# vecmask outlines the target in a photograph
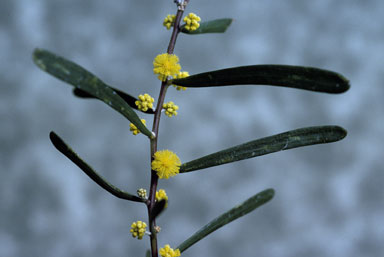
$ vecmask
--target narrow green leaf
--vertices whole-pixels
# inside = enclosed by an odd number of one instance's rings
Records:
[[[274,189],[267,189],[255,195],[244,202],[221,215],[203,227],[189,238],[179,245],[177,248],[182,252],[211,233],[223,226],[249,213],[254,210],[258,207],[266,203],[271,200],[274,196]]]
[[[167,201],[163,199],[164,200],[156,201],[152,211],[151,210],[151,215],[150,220],[152,220],[159,216],[165,209],[166,203]]]
[[[52,131],[50,134],[50,139],[54,146],[58,150],[74,163],[87,175],[96,183],[101,187],[113,195],[119,198],[139,202],[144,202],[145,200],[138,197],[134,195],[128,193],[116,187],[109,183],[106,179],[101,176],[95,171],[74,152],[59,136]]]
[[[344,138],[348,132],[339,126],[318,126],[316,127],[308,127],[290,131],[283,133],[255,140],[214,153],[186,163],[182,164],[180,168],[180,173],[203,169],[210,167],[247,159],[289,149],[311,145],[329,143],[338,141]]]
[[[151,257],[151,252],[152,251],[148,250],[146,252],[146,257]]]
[[[110,87],[94,75],[78,65],[62,57],[56,55],[48,51],[40,49],[35,49],[33,56],[35,64],[43,70],[59,79],[60,79],[91,95],[96,98],[101,100],[124,116],[130,121],[144,134],[151,138],[153,137],[152,132],[148,130],[137,115],[127,103]]]
[[[135,103],[138,99],[126,93],[115,88],[111,87],[111,89],[115,91],[130,107],[136,110],[143,112],[144,111],[139,110],[136,104]],[[78,97],[83,98],[96,98],[88,93],[78,88],[74,88],[73,90],[73,94]],[[152,109],[148,109],[148,110],[143,113],[151,114],[154,114],[154,110]]]
[[[202,73],[190,76],[185,78],[173,80],[169,83],[185,87],[211,87],[237,85],[270,85],[294,88],[327,93],[341,93],[347,91],[349,88],[349,81],[340,74],[335,72],[316,68],[296,66],[280,65],[254,65],[250,66],[243,66],[219,70]]]
[[[213,33],[224,33],[231,24],[233,20],[234,19],[226,18],[221,18],[223,19],[218,19],[200,23],[200,25],[198,29],[194,31],[189,31],[185,29],[185,25],[184,24],[181,28],[181,32],[188,34],[194,34]]]

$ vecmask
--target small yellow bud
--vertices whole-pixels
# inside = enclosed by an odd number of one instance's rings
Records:
[[[157,191],[155,197],[157,202],[158,201],[164,200],[166,201],[165,208],[167,208],[168,204],[168,197],[164,189],[161,189]]]
[[[132,135],[136,135],[140,133],[139,129],[132,123],[130,123],[130,131],[134,134]],[[146,124],[146,120],[145,119],[141,119],[141,121],[144,125]]]
[[[132,223],[130,231],[133,237],[136,238],[136,237],[140,240],[142,239],[146,231],[147,224],[146,223],[141,221],[137,221]]]
[[[167,29],[168,30],[173,26],[176,16],[174,15],[170,15],[170,14],[164,19],[163,23],[163,27],[164,25]]]
[[[199,22],[201,21],[201,18],[195,14],[194,13],[190,13],[182,20],[186,23],[185,25],[185,29],[189,30],[187,31],[192,31],[197,30],[200,26]]]
[[[180,108],[171,101],[163,104],[163,109],[165,109],[165,114],[169,117],[176,116],[178,114],[177,111]]]
[[[161,248],[159,251],[159,252],[162,257],[176,257],[180,256],[180,251],[179,249],[173,250],[175,249],[171,248],[169,244],[168,244],[163,247],[165,248]]]
[[[145,199],[147,198],[147,191],[145,189],[141,188],[137,190],[137,194],[140,198]]]
[[[180,72],[176,75],[175,79],[179,79],[188,77],[189,75],[190,74],[186,71],[182,71],[184,72]],[[180,91],[181,90],[185,91],[186,89],[186,87],[184,87],[176,85],[171,85],[176,88],[176,90]]]
[[[149,94],[145,94],[143,95],[139,95],[137,101],[135,101],[135,105],[139,108],[138,109],[145,112],[146,111],[150,108],[151,109],[153,108],[154,98],[152,98]]]

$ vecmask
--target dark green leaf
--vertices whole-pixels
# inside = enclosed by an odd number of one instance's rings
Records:
[[[139,110],[136,105],[135,103],[138,99],[115,88],[111,87],[111,89],[115,91],[130,107],[139,111],[144,112],[140,110]],[[95,98],[95,97],[84,91],[78,88],[74,88],[73,90],[73,94],[78,97],[83,98]],[[143,113],[153,114],[155,114],[154,113],[153,109],[149,109]]]
[[[180,168],[180,173],[187,172],[224,164],[242,160],[281,151],[304,146],[334,142],[343,139],[347,133],[343,128],[336,126],[319,126],[317,127],[310,127],[298,129],[252,141],[214,153],[192,161],[182,164]]]
[[[154,219],[162,213],[165,209],[166,203],[167,201],[163,199],[164,200],[156,201],[152,211],[151,212],[151,216],[150,220],[153,220]]]
[[[109,183],[106,179],[101,176],[95,171],[75,153],[59,136],[52,131],[50,134],[50,139],[54,146],[58,150],[62,153],[74,163],[87,175],[96,183],[101,187],[113,195],[119,198],[139,202],[144,202],[145,200],[138,197],[130,194],[116,187]]]
[[[320,92],[333,93],[341,93],[347,91],[349,88],[349,81],[341,75],[331,71],[308,67],[281,65],[255,65],[251,66],[244,66],[225,69],[207,72],[194,75],[185,78],[171,80],[170,84],[186,87],[207,87],[254,84],[255,85],[270,85],[294,88]]]
[[[231,24],[233,20],[234,19],[226,18],[221,18],[223,19],[218,19],[200,23],[200,25],[198,29],[194,31],[189,31],[185,29],[185,25],[184,24],[181,28],[181,32],[188,34],[194,34],[213,33],[224,33]]]
[[[193,235],[178,246],[177,248],[182,252],[184,251],[197,242],[216,230],[238,218],[239,218],[249,213],[258,207],[266,203],[272,199],[274,195],[274,189],[268,189],[261,192],[250,198],[241,204],[235,207],[213,220],[209,223],[203,227]]]
[[[91,95],[96,98],[101,100],[126,117],[130,121],[144,134],[151,138],[153,137],[152,133],[145,126],[137,115],[132,109],[115,91],[94,75],[78,65],[62,57],[56,55],[48,51],[40,49],[35,49],[33,56],[35,64],[43,70],[59,79],[60,79]]]
[[[151,252],[152,251],[148,250],[146,252],[146,257],[151,257]]]

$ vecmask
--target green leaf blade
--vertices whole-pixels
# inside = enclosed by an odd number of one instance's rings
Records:
[[[183,25],[181,28],[181,32],[182,32],[186,34],[191,34],[191,35],[195,34],[214,33],[224,33],[232,23],[233,19],[227,18],[223,18],[221,19],[217,19],[200,23],[200,25],[198,29],[193,31],[188,31]]]
[[[126,93],[115,88],[111,87],[111,89],[117,93],[130,107],[141,112],[149,114],[154,114],[154,110],[153,109],[149,109],[146,111],[139,110],[136,104],[135,103],[138,99]],[[73,90],[73,94],[78,97],[81,98],[92,98],[97,99],[97,98],[86,92],[78,88],[74,88]]]
[[[75,164],[89,177],[97,184],[104,189],[113,195],[121,199],[129,200],[137,202],[144,202],[145,200],[138,197],[134,195],[128,193],[118,188],[111,184],[104,178],[100,175],[89,165],[78,156],[76,152],[73,151],[71,147],[66,144],[56,133],[52,131],[49,136],[52,143],[58,151],[59,151],[69,159]]]
[[[35,49],[33,55],[33,59],[36,65],[43,70],[57,78],[72,85],[77,88],[102,101],[123,115],[139,129],[142,133],[151,138],[153,137],[152,132],[147,129],[138,116],[126,102],[110,87],[94,75],[78,65],[64,58],[42,49]]]
[[[189,172],[229,163],[281,151],[310,145],[329,143],[338,141],[344,138],[347,134],[346,130],[338,126],[319,126],[315,127],[309,127],[298,129],[275,135],[255,140],[220,151],[188,162],[181,165],[180,169],[180,173]]]
[[[165,207],[167,203],[167,201],[163,199],[159,201],[156,201],[152,211],[151,214],[151,215],[150,219],[152,220],[159,216],[165,209]]]
[[[241,204],[231,209],[223,214],[219,216],[203,227],[189,238],[179,245],[177,248],[182,252],[208,235],[213,232],[225,225],[251,212],[262,205],[268,202],[273,198],[275,193],[273,189],[267,189],[255,195],[247,200]]]
[[[249,66],[243,66],[213,71],[192,75],[188,77],[180,79],[173,79],[170,83],[180,86],[187,87],[213,87],[222,86],[245,85],[269,85],[293,88],[326,93],[342,93],[346,91],[350,88],[349,81],[344,77],[336,72],[310,67],[283,65],[253,65]]]

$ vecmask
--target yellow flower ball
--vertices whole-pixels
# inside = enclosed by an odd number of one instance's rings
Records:
[[[154,159],[152,162],[151,166],[152,170],[156,171],[159,178],[162,179],[169,179],[169,178],[178,174],[181,163],[180,159],[179,158],[176,154],[171,151],[167,150],[160,150],[162,151],[157,151],[154,155]]]
[[[153,62],[154,69],[153,70],[154,74],[158,74],[158,79],[162,81],[166,81],[169,75],[170,76],[176,76],[179,72],[181,68],[180,64],[178,63],[179,59],[176,55],[172,54],[165,53],[157,56],[156,57]]]

